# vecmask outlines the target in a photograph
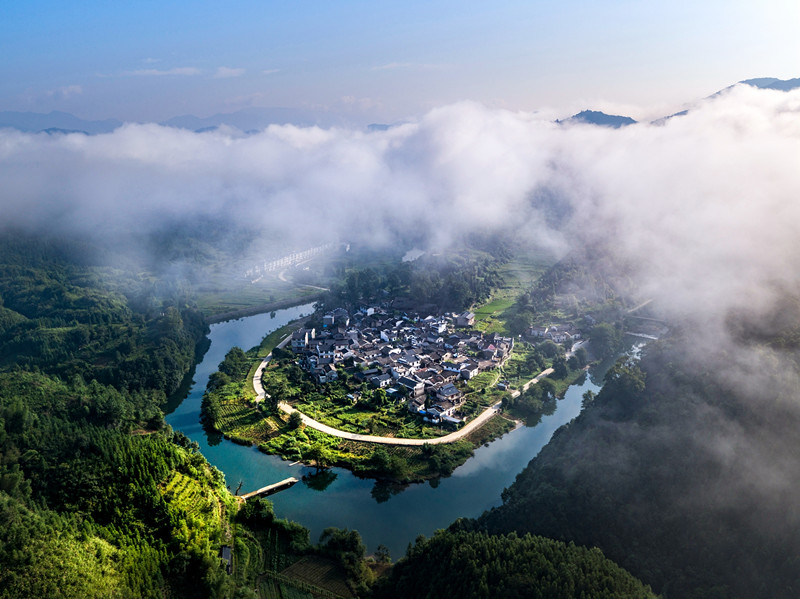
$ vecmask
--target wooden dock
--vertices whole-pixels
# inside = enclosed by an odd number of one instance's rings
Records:
[[[288,488],[300,481],[294,477],[290,477],[281,481],[264,487],[252,492],[238,496],[243,500],[258,496],[266,496],[284,489]]]

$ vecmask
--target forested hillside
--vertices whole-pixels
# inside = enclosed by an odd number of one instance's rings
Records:
[[[510,258],[510,251],[501,238],[484,239],[469,239],[470,244],[443,254],[424,254],[412,262],[402,261],[388,253],[379,253],[356,250],[332,260],[328,267],[331,277],[330,290],[323,300],[327,307],[344,306],[355,308],[365,304],[390,300],[401,306],[411,306],[432,311],[460,311],[486,300],[503,279],[498,271],[499,267]]]
[[[134,410],[130,397],[97,383],[69,385],[41,374],[21,373],[0,374],[0,499],[2,506],[0,537],[0,586],[5,597],[58,596],[74,597],[129,596],[152,596],[187,588],[189,596],[202,596],[222,582],[216,558],[216,547],[222,540],[223,526],[231,506],[220,475],[181,438],[163,434],[130,435],[128,429],[139,422],[129,416]],[[200,516],[169,494],[165,486],[173,476],[187,476],[197,485],[214,509]],[[111,414],[102,410],[107,405],[130,406],[131,410]]]
[[[639,581],[604,556],[601,551],[528,535],[495,535],[459,530],[458,522],[450,531],[440,531],[432,538],[418,540],[405,559],[395,566],[389,578],[378,585],[375,592],[376,599],[409,599],[433,597],[457,597],[461,599],[568,599],[655,598],[654,594]]]
[[[787,342],[796,336],[785,328],[779,339],[783,354],[769,352],[764,345],[754,344],[746,349],[751,362],[737,377],[730,366],[737,356],[730,348],[710,361],[694,362],[685,337],[649,345],[640,364],[633,360],[622,361],[609,371],[602,390],[575,421],[562,429],[503,494],[503,505],[480,518],[480,527],[494,533],[532,533],[602,549],[604,553],[666,597],[742,597],[796,597],[800,591],[800,539],[796,497],[800,470],[795,457],[800,447],[793,350]]]
[[[83,244],[61,240],[43,240],[13,232],[2,236],[0,258],[0,523],[0,586],[4,597],[57,596],[208,596],[226,585],[217,554],[226,533],[233,505],[222,478],[183,436],[164,429],[161,406],[193,365],[197,345],[207,329],[191,305],[147,276],[102,265],[103,252]],[[170,485],[180,477],[204,499],[189,506]]]
[[[187,297],[159,280],[136,271],[115,269],[102,264],[89,248],[64,241],[44,241],[16,233],[0,236],[0,369],[35,368],[67,379],[77,376],[127,390],[147,390],[168,395],[175,391],[194,362],[195,349],[207,330],[200,313],[191,306]]]

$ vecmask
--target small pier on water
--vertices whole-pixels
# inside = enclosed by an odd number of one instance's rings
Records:
[[[300,481],[294,477],[290,477],[281,481],[261,488],[255,491],[238,496],[243,500],[246,500],[258,496],[266,496],[290,487]]]

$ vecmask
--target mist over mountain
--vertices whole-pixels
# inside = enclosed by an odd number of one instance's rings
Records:
[[[737,86],[703,102],[680,119],[671,119],[662,126],[639,124],[634,127],[562,127],[537,115],[497,110],[466,102],[434,109],[416,121],[379,131],[274,125],[250,136],[223,129],[203,133],[152,124],[127,124],[102,137],[70,134],[43,137],[11,130],[0,132],[1,211],[4,225],[113,240],[120,250],[142,251],[135,239],[166,222],[213,221],[223,214],[229,225],[283,240],[290,245],[314,247],[320,239],[342,239],[384,247],[409,238],[440,249],[472,231],[491,232],[514,231],[559,254],[599,240],[614,248],[619,260],[630,263],[643,297],[659,297],[670,315],[699,315],[707,327],[722,321],[730,309],[767,310],[776,288],[795,287],[798,210],[795,201],[800,185],[794,157],[800,154],[800,135],[796,122],[798,93]]]
[[[246,133],[254,133],[272,125],[291,125],[301,127],[311,127],[354,126],[353,121],[341,115],[325,111],[282,107],[270,107],[266,108],[250,108],[228,113],[220,113],[205,117],[190,115],[176,116],[159,123],[166,126],[198,132],[207,132],[223,126],[230,127]],[[25,132],[66,133],[82,133],[94,135],[111,132],[122,126],[123,121],[116,119],[92,120],[82,119],[66,112],[56,111],[45,113],[10,111],[0,111],[0,128],[10,128]]]
[[[700,101],[702,102],[728,92],[738,86],[745,85],[760,89],[766,89],[780,91],[791,91],[800,87],[800,79],[781,80],[776,78],[755,78],[753,79],[743,80],[716,92]],[[692,108],[688,108],[666,116],[653,120],[651,124],[658,125],[662,125],[670,119],[677,117],[685,116]]]
[[[178,115],[160,122],[164,126],[204,133],[226,126],[248,134],[256,133],[272,125],[290,125],[298,127],[323,127],[358,128],[363,125],[344,115],[332,111],[307,108],[281,107],[251,107],[232,112],[218,113],[204,117],[192,115]],[[48,113],[9,111],[0,111],[0,128],[10,128],[25,132],[70,133],[84,133],[92,135],[112,132],[124,124],[120,119],[86,120],[62,111],[52,111]],[[557,122],[564,123],[580,123],[617,128],[637,123],[631,117],[587,109]],[[717,92],[710,97],[726,92],[738,85],[746,85],[760,89],[790,91],[800,87],[800,78],[785,80],[766,77],[744,80]],[[381,123],[366,124],[367,131],[385,131],[402,125],[402,123],[385,124]],[[666,119],[686,114],[688,109],[656,120],[654,124],[662,124]]]

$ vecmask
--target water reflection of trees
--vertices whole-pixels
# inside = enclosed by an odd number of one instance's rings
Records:
[[[397,495],[405,490],[410,485],[391,481],[377,480],[371,491],[371,495],[377,503],[382,503],[388,501],[392,496]]]
[[[339,475],[331,470],[320,470],[315,473],[304,475],[302,479],[303,483],[309,488],[316,491],[324,491],[335,481],[338,476]]]
[[[219,445],[223,438],[223,434],[217,431],[211,429],[204,426],[204,431],[206,434],[207,442],[210,448]]]

